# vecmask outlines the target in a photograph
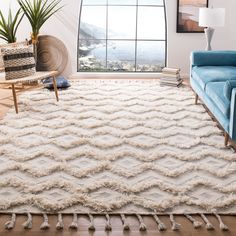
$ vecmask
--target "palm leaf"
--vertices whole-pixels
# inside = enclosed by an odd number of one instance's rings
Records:
[[[6,28],[7,24],[5,19],[1,11],[0,12],[1,20],[0,25],[3,27],[1,28]]]
[[[32,10],[31,6],[27,0],[25,1],[18,1],[19,4],[27,17],[29,20],[31,24],[31,17],[33,14],[33,8]]]
[[[37,36],[41,28],[48,19],[63,7],[58,6],[61,2],[61,0],[17,0],[19,4],[23,10],[30,23],[32,28],[32,32],[34,36]]]
[[[7,19],[6,19],[1,11],[0,12],[0,38],[8,42],[8,43],[12,43],[16,42],[16,36],[17,30],[21,21],[22,21],[24,15],[21,10],[18,10],[16,14],[13,16],[12,12],[9,8],[8,16]]]
[[[15,35],[21,22],[24,16],[24,14],[21,14],[22,10],[20,9],[19,9],[16,14],[18,16],[14,18],[16,19],[13,21],[14,25],[14,32],[13,32]],[[18,21],[17,18],[20,17],[20,18]]]

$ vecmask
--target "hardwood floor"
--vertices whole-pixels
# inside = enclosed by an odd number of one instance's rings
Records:
[[[10,108],[12,107],[13,103],[11,91],[10,89],[4,89],[0,88],[0,119],[2,119]]]
[[[143,217],[143,218],[148,230],[145,232],[139,232],[139,223],[136,217],[132,216],[127,217],[131,230],[127,232],[123,232],[122,223],[119,216],[111,216],[112,232],[105,232],[104,228],[105,224],[105,220],[104,216],[99,216],[95,217],[95,223],[96,231],[92,233],[87,230],[89,222],[86,216],[79,217],[79,231],[73,231],[68,228],[72,220],[72,216],[63,216],[63,219],[65,227],[63,231],[58,231],[54,228],[57,222],[57,216],[49,216],[49,223],[51,226],[50,230],[44,231],[40,230],[40,226],[43,220],[41,216],[33,216],[33,228],[30,230],[23,230],[22,223],[26,220],[26,216],[17,216],[16,224],[14,229],[10,231],[5,230],[4,227],[5,222],[9,220],[9,215],[0,214],[0,236],[37,236],[41,235],[46,236],[51,236],[55,235],[62,236],[73,236],[77,235],[86,236],[103,236],[107,235],[112,236],[119,236],[123,235],[128,236],[155,236],[161,235],[176,236],[224,236],[236,236],[236,216],[223,216],[222,218],[224,222],[231,230],[223,232],[219,228],[219,224],[217,220],[214,216],[209,216],[208,218],[215,227],[215,231],[207,231],[204,226],[199,229],[194,229],[192,223],[183,216],[177,216],[176,221],[181,224],[181,231],[172,231],[169,218],[167,215],[160,218],[165,223],[169,230],[162,232],[158,232],[157,225],[152,217]],[[13,107],[13,101],[11,91],[10,89],[0,89],[0,119],[2,119],[10,108]],[[199,221],[203,222],[199,216],[195,216]],[[194,95],[193,97],[193,105],[194,103]],[[27,89],[31,89],[29,86]]]
[[[11,88],[8,86],[2,87],[4,86],[0,86],[0,119],[2,119],[6,114],[10,108],[14,108],[14,103]],[[22,86],[17,86],[16,89],[17,93],[19,94],[23,92],[28,91],[32,89],[39,89],[42,87],[38,86],[24,86],[24,88],[20,87]]]
[[[55,228],[57,221],[57,216],[49,216],[49,222],[51,226],[49,230],[43,231],[39,229],[42,222],[42,216],[33,216],[33,228],[30,230],[23,230],[22,223],[27,219],[23,216],[17,217],[17,223],[14,229],[10,231],[4,230],[4,224],[10,217],[5,215],[0,215],[0,236],[39,236],[37,235],[49,236],[55,235],[62,236],[73,236],[77,235],[88,236],[94,235],[95,236],[103,236],[107,235],[112,236],[119,236],[123,235],[128,236],[155,236],[159,235],[168,236],[223,236],[236,236],[236,216],[228,216],[222,217],[224,223],[228,225],[231,231],[221,231],[219,228],[219,224],[215,217],[211,216],[207,218],[215,225],[215,230],[211,231],[207,231],[204,225],[198,229],[194,229],[192,223],[188,221],[185,217],[181,216],[175,217],[176,221],[181,224],[181,231],[172,231],[170,222],[168,216],[164,216],[160,217],[165,224],[168,228],[166,231],[159,232],[156,224],[152,217],[143,217],[145,223],[147,227],[147,231],[141,232],[139,230],[139,223],[136,217],[127,217],[130,227],[130,231],[123,231],[121,221],[119,216],[112,216],[111,219],[112,231],[107,233],[104,229],[105,223],[105,219],[103,216],[99,216],[95,217],[95,224],[96,230],[93,232],[89,232],[87,228],[88,228],[89,222],[86,216],[79,217],[79,227],[78,231],[74,230],[70,230],[68,227],[72,220],[72,216],[63,216],[63,219],[65,228],[59,232]],[[194,216],[196,218],[200,221],[202,221],[200,217]]]

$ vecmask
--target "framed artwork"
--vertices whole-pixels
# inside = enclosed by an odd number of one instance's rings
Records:
[[[176,0],[178,1],[177,8],[177,33],[201,33],[205,32],[203,27],[199,27],[198,22],[199,24],[199,8],[204,7],[208,7],[208,0]]]

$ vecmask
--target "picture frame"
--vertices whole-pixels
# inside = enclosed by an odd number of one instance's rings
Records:
[[[177,0],[177,27],[176,32],[179,33],[204,33],[204,27],[202,27],[198,26],[199,18],[199,8],[204,7],[208,7],[209,3],[209,0]]]

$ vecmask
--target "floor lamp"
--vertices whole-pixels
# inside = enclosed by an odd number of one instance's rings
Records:
[[[214,31],[215,31],[213,27],[223,27],[225,23],[225,9],[223,8],[200,8],[199,13],[199,26],[204,27],[206,27],[204,31],[206,36],[207,44],[206,50],[212,50],[211,43],[213,37]]]

